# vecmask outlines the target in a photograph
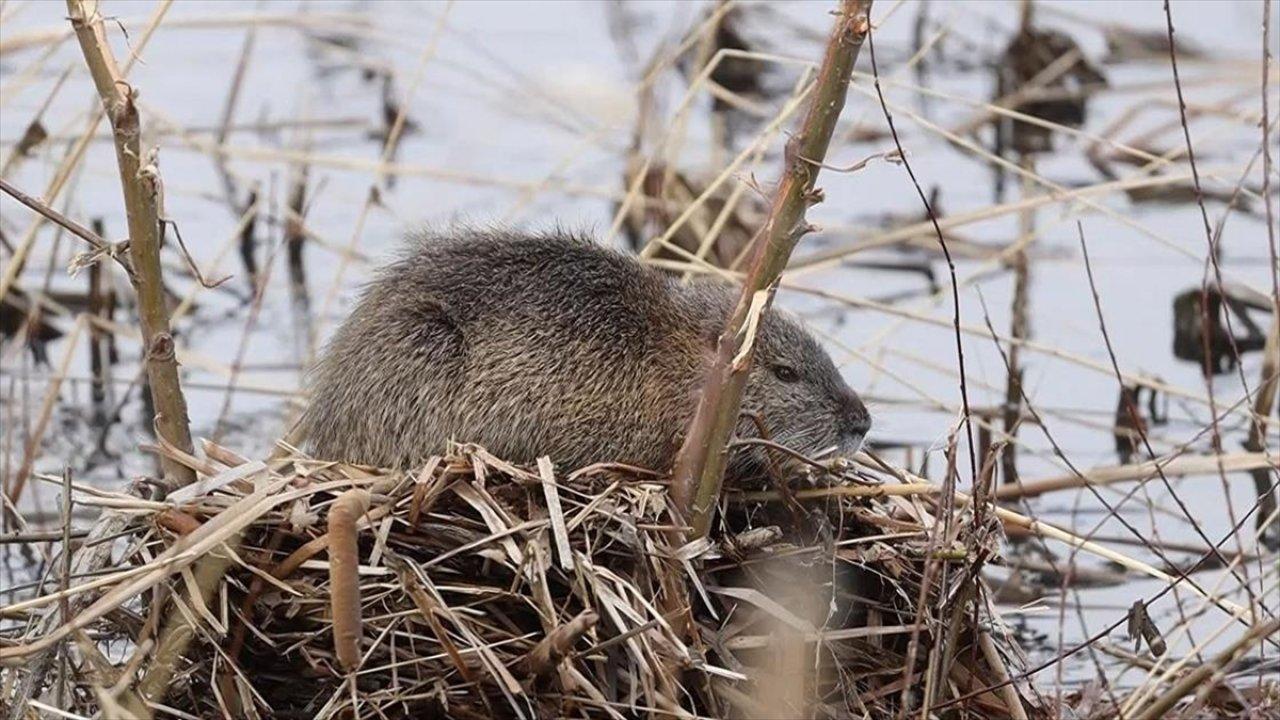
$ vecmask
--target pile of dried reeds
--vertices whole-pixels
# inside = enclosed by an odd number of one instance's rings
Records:
[[[1062,657],[1026,670],[981,576],[984,565],[998,564],[1002,526],[1098,555],[1130,570],[1160,577],[1163,572],[1059,529],[921,479],[864,453],[851,464],[792,464],[794,476],[765,490],[728,488],[713,535],[681,546],[666,480],[628,465],[602,464],[561,475],[545,457],[533,468],[518,467],[468,444],[409,473],[314,460],[286,445],[269,461],[250,461],[207,441],[203,460],[165,446],[160,452],[195,471],[198,481],[159,500],[72,484],[78,504],[102,507],[103,516],[75,554],[49,563],[51,577],[5,608],[0,681],[6,703],[64,717],[424,718],[559,717],[896,717],[905,709],[910,717],[1217,717],[1278,706],[1280,688],[1248,654],[1280,629],[1276,619],[1255,624],[1228,649],[1212,657],[1168,658],[1160,632],[1136,609],[1127,622],[1149,651],[1130,652],[1106,643],[1091,643],[1150,670],[1146,681],[1123,690],[1095,684],[1052,698],[1042,696],[1030,680]],[[1249,609],[1212,595],[1200,598],[1246,623]],[[230,569],[212,579],[202,568],[221,563]]]
[[[560,476],[545,459],[534,470],[507,463],[474,446],[463,446],[413,472],[386,472],[314,460],[297,453],[267,463],[247,460],[206,442],[206,461],[168,451],[194,468],[200,480],[159,502],[82,487],[82,503],[99,504],[125,520],[107,574],[9,607],[6,612],[26,619],[27,636],[10,635],[3,649],[7,687],[23,684],[35,699],[57,691],[55,674],[33,679],[15,667],[72,638],[88,662],[72,664],[63,709],[78,714],[132,705],[134,675],[173,679],[163,697],[148,696],[180,717],[389,717],[890,716],[905,698],[914,706],[956,698],[1006,681],[1017,661],[977,571],[997,553],[998,526],[959,509],[940,514],[937,488],[893,470],[811,470],[825,486],[801,491],[729,492],[720,526],[711,538],[680,547],[664,481],[626,466],[598,465]],[[979,716],[1028,716],[1040,703],[1018,684],[969,698],[962,707]],[[161,607],[174,606],[197,635],[185,658],[164,657]],[[37,636],[38,618],[79,595],[103,593],[77,615]],[[202,559],[225,554],[231,568],[210,594],[195,591]]]

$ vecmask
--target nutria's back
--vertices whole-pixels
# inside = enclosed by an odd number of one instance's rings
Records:
[[[546,454],[567,469],[608,460],[667,470],[694,409],[697,390],[714,340],[732,306],[736,290],[705,282],[686,287],[624,255],[563,234],[527,235],[470,231],[447,236],[412,237],[405,255],[382,270],[329,343],[311,378],[312,401],[302,421],[309,445],[319,457],[386,466],[407,466],[444,450],[448,441],[477,442],[503,458],[526,463]],[[865,433],[870,419],[856,395],[844,385],[829,358],[798,324],[779,313],[769,313],[757,343],[757,359],[743,407],[761,412],[775,438],[808,453],[833,445],[852,451]]]

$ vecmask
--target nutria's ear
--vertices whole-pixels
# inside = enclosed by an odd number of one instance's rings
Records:
[[[703,323],[699,328],[698,341],[695,357],[699,370],[699,378],[711,369],[715,362],[718,339],[718,331],[710,328],[708,324]]]
[[[704,371],[708,370],[714,365],[716,354],[716,345],[717,339],[713,337],[703,343],[700,355],[701,365]]]
[[[460,325],[451,313],[445,302],[435,295],[427,295],[420,298],[414,303],[412,315],[413,331],[424,341],[431,340],[438,342],[450,340],[460,341],[464,338]]]
[[[702,330],[701,336],[704,349],[712,355],[714,355],[722,328],[718,328],[713,324],[705,324]]]
[[[712,312],[707,314],[698,320],[699,331],[704,347],[709,348],[714,355],[721,333],[724,331],[727,318],[721,316],[717,313]]]
[[[448,311],[448,306],[436,295],[426,295],[419,298],[413,305],[413,313],[415,321],[426,323],[444,323],[450,325],[455,324]]]

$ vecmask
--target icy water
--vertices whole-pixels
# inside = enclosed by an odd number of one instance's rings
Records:
[[[222,198],[220,174],[201,147],[213,141],[247,32],[238,15],[291,16],[304,10],[325,36],[353,39],[358,57],[397,69],[396,93],[417,125],[397,152],[398,180],[358,227],[381,145],[364,131],[381,126],[380,83],[363,78],[340,50],[324,50],[295,26],[264,21],[257,32],[232,124],[250,126],[297,119],[358,123],[361,128],[323,126],[310,134],[311,186],[307,223],[322,242],[308,244],[307,269],[320,341],[343,316],[373,266],[393,252],[405,228],[495,222],[537,229],[559,225],[604,235],[610,227],[634,120],[637,68],[623,60],[606,27],[606,4],[569,2],[420,4],[379,2],[184,2],[175,4],[131,75],[152,124],[195,129],[187,137],[158,133],[166,206],[205,276],[237,275],[223,289],[199,293],[197,311],[181,325],[191,419],[198,436],[218,433],[248,456],[265,452],[293,415],[308,343],[293,323],[276,232],[260,248],[258,264],[275,279],[249,332],[238,300],[249,288],[232,242],[237,220]],[[1041,352],[1024,352],[1025,386],[1056,442],[1078,468],[1115,464],[1110,427],[1117,397],[1079,249],[1076,221],[1082,221],[1116,358],[1125,372],[1157,375],[1187,396],[1170,398],[1170,422],[1153,433],[1158,453],[1185,443],[1207,450],[1208,390],[1196,366],[1173,359],[1171,299],[1201,282],[1207,243],[1196,204],[1135,204],[1114,193],[1089,196],[1098,207],[1054,202],[1037,212],[1030,299],[1032,338],[1103,366],[1102,371]],[[904,301],[897,306],[944,323],[930,324],[824,302],[784,289],[781,302],[808,315],[852,384],[874,400],[875,440],[927,447],[934,476],[960,405],[949,295]],[[1225,109],[1191,125],[1205,187],[1229,193],[1258,149],[1260,2],[1174,2],[1178,41],[1210,52],[1213,60],[1180,62],[1187,102],[1198,107],[1229,101]],[[0,5],[0,143],[6,156],[65,68],[72,72],[43,117],[53,138],[9,180],[31,192],[44,188],[95,99],[74,42],[21,44],[66,29],[61,3],[9,1]],[[876,3],[878,61],[900,84],[885,88],[914,169],[926,189],[937,186],[948,217],[992,206],[991,172],[985,164],[912,121],[911,112],[952,128],[975,112],[963,102],[934,97],[925,105],[910,88],[914,75],[893,73],[910,56],[918,3]],[[806,239],[795,261],[874,238],[885,215],[919,216],[922,207],[902,167],[874,161],[859,173],[822,175],[827,199],[810,217],[825,230]],[[1103,67],[1114,89],[1093,99],[1085,131],[1100,133],[1131,110],[1138,115],[1121,139],[1177,120],[1167,56]],[[1057,593],[1016,614],[1053,646],[1072,644],[1123,616],[1130,604],[1164,585],[1136,577],[1119,586],[1078,592],[1059,635]],[[976,60],[995,57],[1019,22],[1016,2],[934,2],[929,33],[948,26],[947,52]],[[1163,33],[1165,19],[1159,2],[1042,2],[1040,24],[1070,32],[1095,64],[1105,52],[1100,21]],[[226,142],[227,165],[241,187],[282,188],[303,137],[288,129],[278,132],[232,131]],[[1265,224],[1257,200],[1228,217],[1222,237],[1224,278],[1270,295],[1271,282]],[[1247,473],[1229,475],[1229,500],[1217,476],[1177,478],[1174,486],[1209,538],[1219,539],[1255,499]],[[69,214],[80,219],[104,217],[112,240],[125,233],[112,146],[95,141],[75,186]],[[818,57],[831,3],[793,2],[774,7],[790,24],[754,28],[770,52],[811,61]],[[839,267],[794,271],[789,281],[849,298],[879,298],[922,287],[918,276]],[[1141,533],[1169,543],[1203,544],[1163,486],[1148,487],[1153,508],[1131,501],[1121,512]],[[4,346],[4,423],[35,417],[46,372],[8,344]],[[646,57],[657,41],[690,26],[702,6],[641,1],[627,6],[638,22],[625,37]],[[968,334],[963,341],[972,404],[991,408],[1003,402],[1005,369],[990,340]],[[1001,333],[1009,327],[1011,276],[997,272],[961,290],[962,322],[981,327],[984,301]],[[1059,152],[1040,160],[1039,173],[1065,189],[1103,180],[1084,158],[1086,141],[1058,137]],[[1103,517],[1091,495],[1060,492],[1031,504],[1037,517],[1086,533]],[[92,447],[72,439],[84,419],[60,409],[38,471],[84,465]],[[926,85],[957,98],[982,101],[994,94],[989,71],[935,67]],[[53,262],[52,288],[81,289],[85,279],[65,276],[69,239],[54,258],[47,228],[22,281],[37,287]],[[1066,474],[1040,429],[1028,425],[1019,467],[1026,479]],[[1016,213],[960,228],[965,239],[1003,247],[1019,234]],[[690,170],[709,170],[708,125],[700,102],[681,155]],[[844,115],[850,123],[884,126],[868,81],[858,80]],[[137,43],[151,4],[107,2]],[[840,166],[892,148],[888,140],[835,147],[829,161]],[[5,196],[0,224],[8,238],[20,238],[33,217]],[[1222,408],[1237,402],[1245,391],[1235,372],[1215,377],[1212,390]],[[1248,427],[1238,413],[1223,421],[1224,448],[1235,452]],[[765,183],[776,175],[778,140],[768,158],[744,171]],[[118,430],[109,442],[118,453],[143,437],[135,421]],[[1065,665],[1067,682],[1088,679],[1095,667],[1081,655]],[[1212,610],[1195,624],[1194,641],[1202,641],[1227,618]],[[147,467],[97,465],[95,477],[109,483]],[[1182,134],[1165,129],[1154,139],[1156,154],[1180,147]],[[957,263],[961,280],[994,269],[990,260]],[[1252,389],[1260,375],[1260,353],[1247,355],[1242,374]],[[57,490],[36,486],[30,507],[50,509]],[[1111,519],[1096,533],[1101,537],[1131,537]],[[63,398],[87,403],[87,385],[80,380]],[[224,390],[238,358],[245,358],[233,396]],[[1172,605],[1160,603],[1156,624],[1173,625]],[[662,96],[672,106],[682,91],[674,77]],[[23,74],[44,51],[53,53],[32,77]],[[21,442],[10,439],[7,466],[18,463]],[[1214,570],[1196,577],[1207,588],[1222,580]],[[1210,200],[1209,217],[1216,224],[1226,205]],[[83,380],[88,368],[77,356],[70,375]],[[1172,637],[1171,651],[1182,655],[1191,641]],[[1248,187],[1260,188],[1260,163],[1250,171]],[[1275,569],[1264,586],[1274,610]],[[858,261],[898,257],[871,250]],[[1130,486],[1102,491],[1113,502]],[[934,260],[933,271],[945,283],[945,264]],[[1017,180],[1010,178],[1008,200],[1018,197]],[[118,57],[129,51],[114,31]],[[343,251],[358,236],[353,260]],[[865,51],[857,68],[871,70]]]

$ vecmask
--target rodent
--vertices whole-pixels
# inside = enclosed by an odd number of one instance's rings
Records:
[[[309,447],[318,458],[389,467],[409,467],[445,450],[448,441],[475,442],[508,461],[529,463],[546,454],[562,468],[574,469],[598,462],[627,463],[660,472],[669,470],[695,408],[698,390],[739,289],[708,279],[685,284],[628,256],[561,232],[526,234],[497,230],[465,230],[444,235],[412,234],[401,257],[381,270],[329,342],[309,376],[311,401],[300,422]],[[757,413],[774,441],[806,455],[832,448],[843,455],[857,451],[870,427],[870,414],[817,341],[790,314],[771,308],[761,320],[742,410]],[[730,477],[763,473],[764,451],[757,445],[734,449],[727,468]],[[757,436],[755,424],[745,417],[738,429],[740,436]]]

